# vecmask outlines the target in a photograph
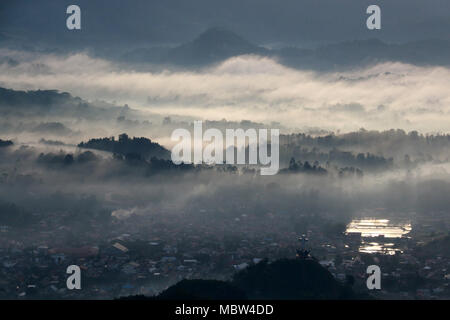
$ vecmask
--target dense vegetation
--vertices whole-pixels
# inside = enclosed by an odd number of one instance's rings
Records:
[[[107,138],[92,139],[87,142],[83,142],[78,145],[78,147],[106,151],[125,156],[132,157],[141,157],[147,159],[154,157],[161,159],[170,159],[170,152],[166,149],[157,143],[152,142],[151,140],[143,137],[139,138],[135,137],[129,138],[127,134],[120,134],[118,140],[115,140],[115,137]]]
[[[0,147],[5,147],[12,146],[13,144],[13,142],[8,140],[1,140],[0,138]]]

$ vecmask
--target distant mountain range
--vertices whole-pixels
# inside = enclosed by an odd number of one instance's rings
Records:
[[[246,54],[255,54],[264,55],[269,54],[268,50],[253,44],[236,34],[227,30],[219,28],[213,28],[207,30],[192,41],[174,48],[170,50],[165,58],[165,62],[174,62],[178,64],[197,65],[204,65],[224,60],[230,57]]]
[[[200,67],[218,63],[232,57],[247,54],[251,54],[275,58],[283,64],[297,68],[308,68],[321,70],[370,64],[389,61],[398,61],[420,65],[450,65],[450,41],[440,40],[428,40],[412,42],[401,44],[388,44],[376,39],[364,40],[357,40],[325,45],[312,49],[307,49],[295,47],[287,47],[280,49],[269,49],[252,43],[231,31],[221,28],[210,28],[191,41],[175,47],[160,47],[136,49],[129,52],[121,57],[123,61],[135,63],[147,63],[191,67]]]
[[[262,47],[255,45],[236,34],[228,30],[221,28],[212,28],[207,30],[192,41],[180,45],[172,48],[163,47],[159,47],[147,49],[136,49],[125,54],[122,58],[124,61],[131,62],[163,64],[183,66],[204,66],[225,60],[231,57],[247,54],[269,55],[270,51]]]
[[[103,120],[109,118],[116,119],[118,116],[133,112],[129,107],[120,107],[99,101],[95,102],[95,105],[78,97],[74,97],[69,93],[56,90],[32,90],[24,91],[5,88],[0,87],[0,111],[3,116],[62,116],[77,118],[77,119],[84,118],[92,120]]]

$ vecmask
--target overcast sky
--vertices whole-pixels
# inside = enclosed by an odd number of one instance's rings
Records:
[[[4,34],[20,39],[24,42],[42,42],[54,44],[70,44],[78,46],[85,46],[95,44],[143,44],[176,43],[188,41],[209,27],[220,26],[228,28],[257,43],[267,44],[286,43],[299,45],[325,41],[334,41],[373,38],[403,42],[413,40],[433,38],[450,38],[450,1],[446,0],[338,0],[145,0],[57,0],[1,0],[0,5],[0,31]],[[82,11],[82,31],[74,33],[65,28],[66,9],[69,4],[78,4]],[[378,31],[368,31],[365,24],[367,16],[366,9],[371,4],[378,4],[382,11],[382,29]]]

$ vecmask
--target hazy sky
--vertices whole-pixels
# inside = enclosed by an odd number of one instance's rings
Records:
[[[122,45],[170,43],[184,42],[191,39],[209,27],[218,26],[226,27],[257,43],[277,43],[306,44],[311,42],[347,40],[377,37],[381,39],[393,41],[405,41],[432,38],[450,38],[450,2],[446,0],[338,0],[158,0],[58,0],[2,0],[0,4],[0,31],[14,38],[36,43],[47,43],[80,47],[92,45]],[[73,33],[65,28],[66,9],[69,4],[78,4],[82,11],[82,31]],[[372,4],[380,5],[382,12],[382,29],[378,31],[368,31],[365,25],[367,7]]]

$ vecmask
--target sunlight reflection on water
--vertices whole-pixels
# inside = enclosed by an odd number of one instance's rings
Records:
[[[387,219],[364,218],[366,219],[354,219],[347,227],[346,234],[361,234],[361,238],[366,238],[381,237],[393,239],[394,238],[401,238],[406,236],[412,229],[411,223],[407,222],[399,223],[394,223]],[[390,242],[384,242],[380,241],[376,242],[372,241],[366,241],[367,239],[361,241],[361,244],[359,248],[359,252],[368,253],[379,253],[392,255],[398,252],[403,252],[399,249],[395,248],[395,244]]]

